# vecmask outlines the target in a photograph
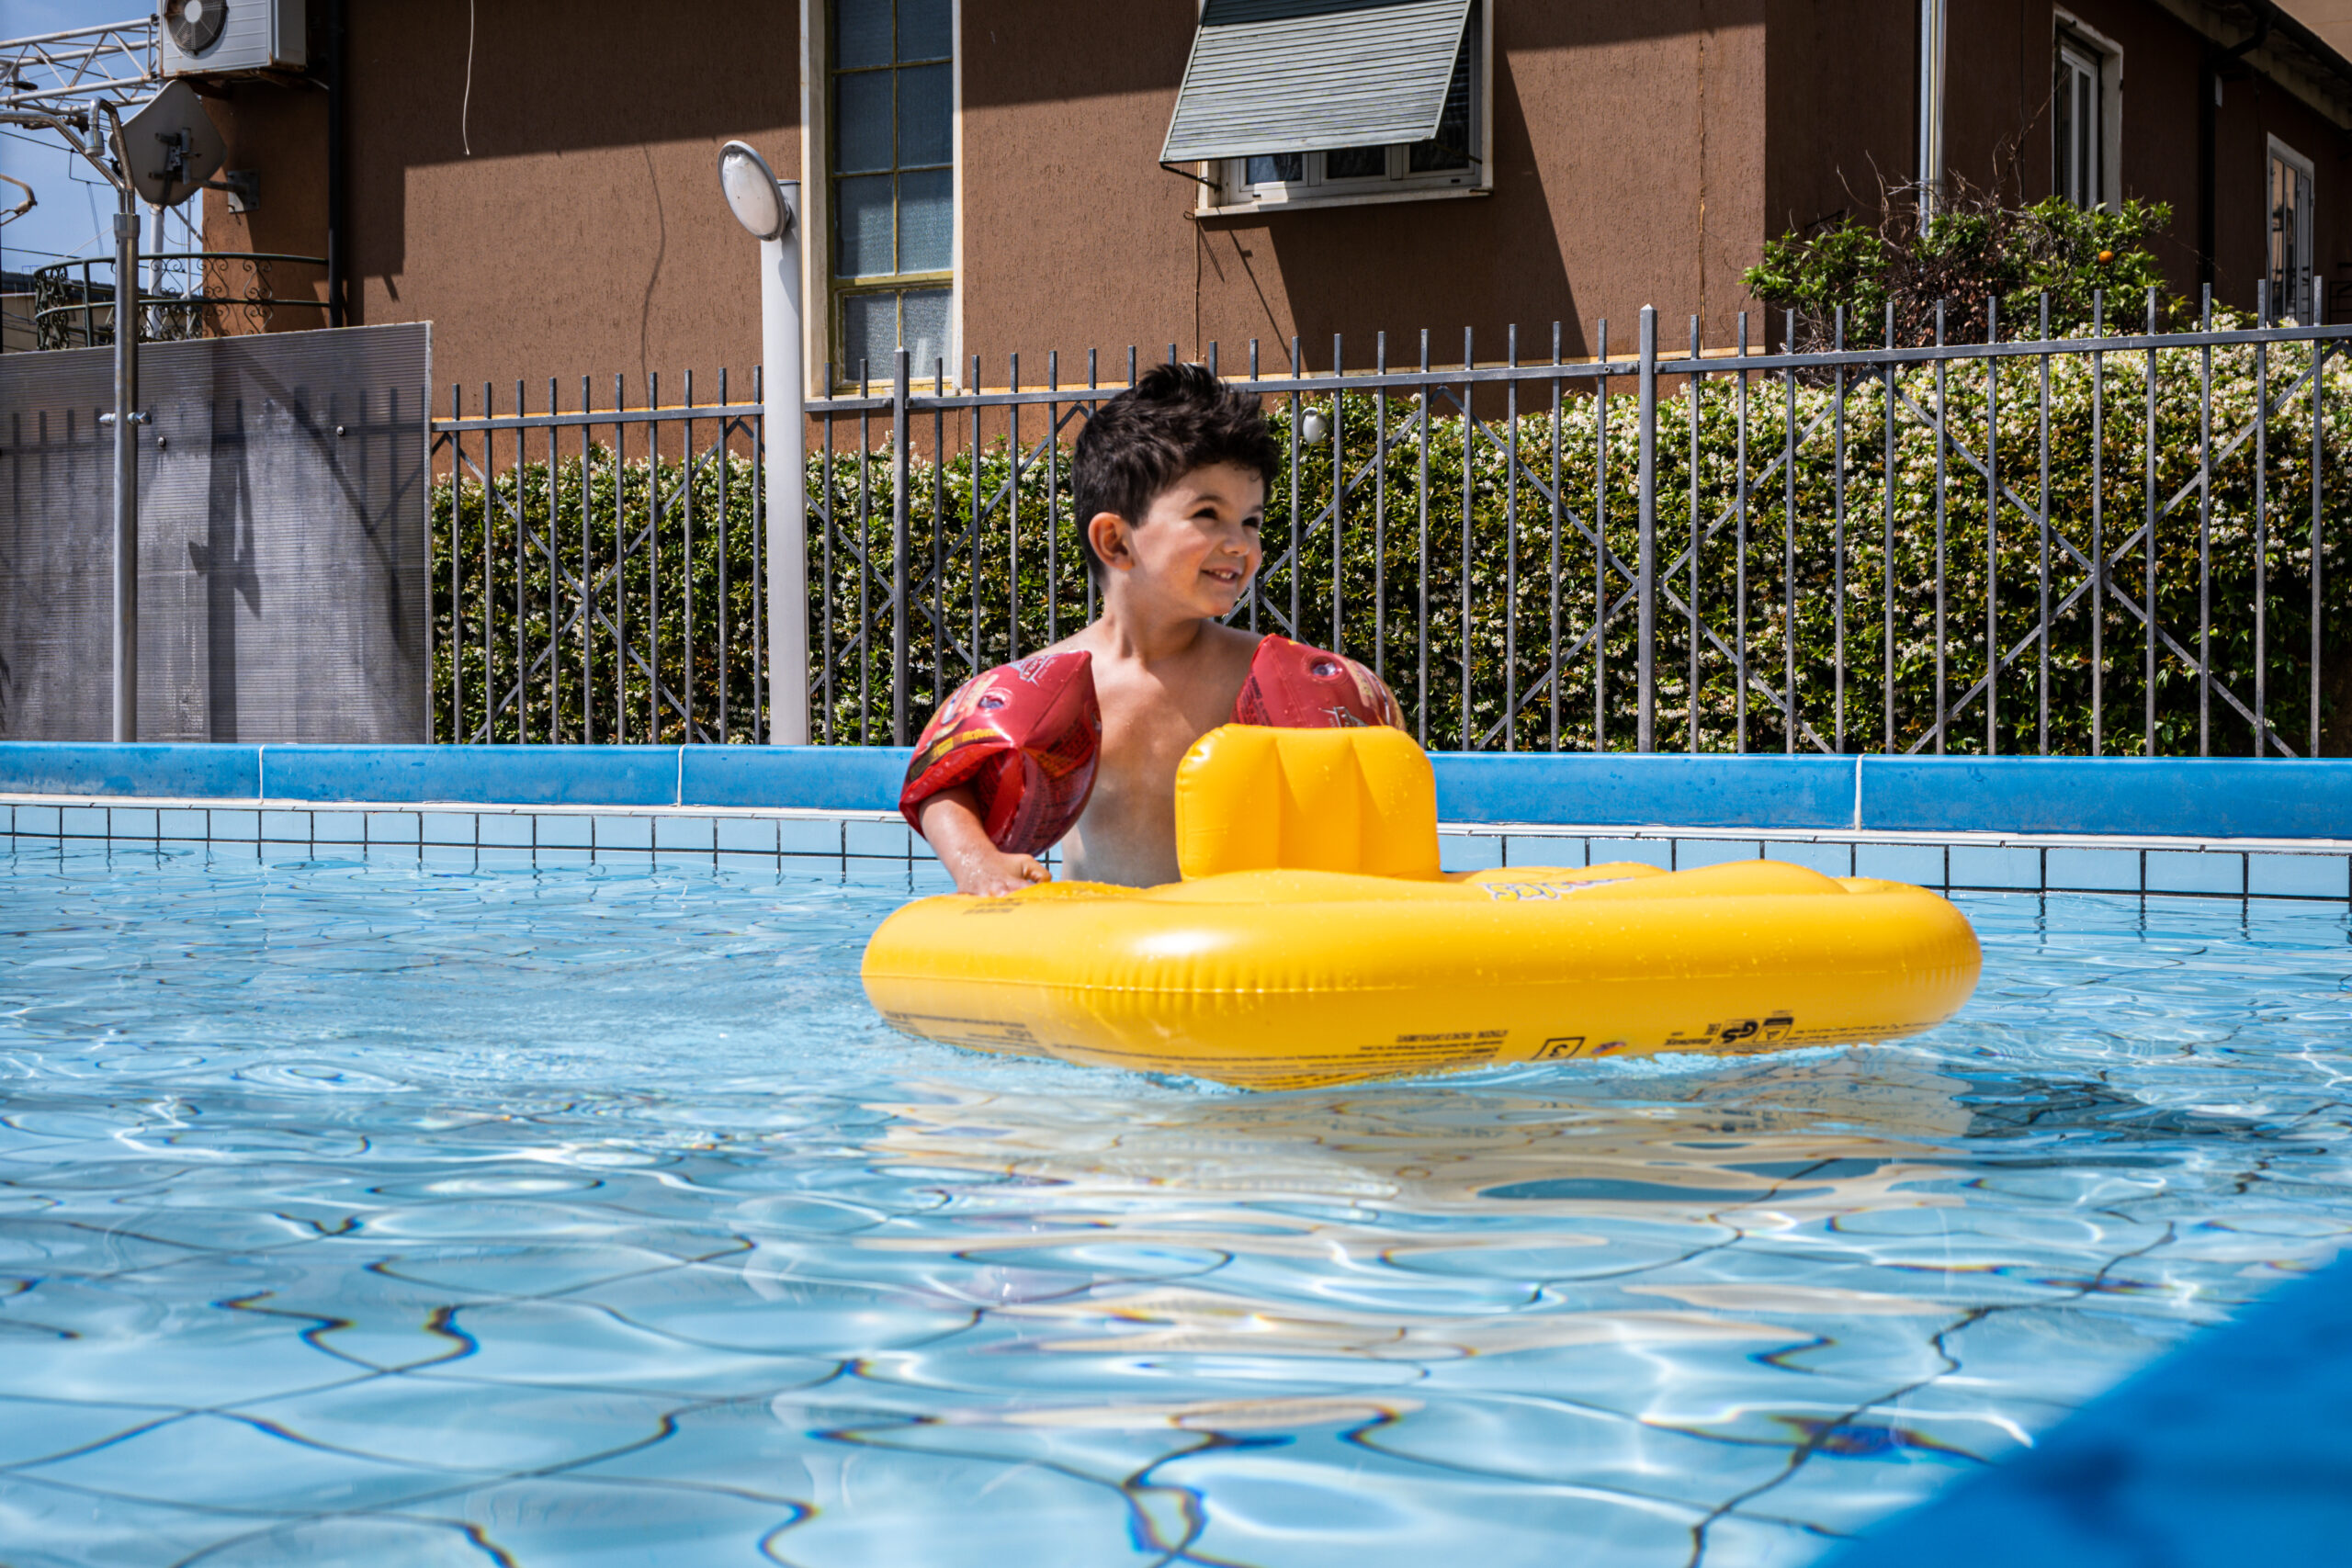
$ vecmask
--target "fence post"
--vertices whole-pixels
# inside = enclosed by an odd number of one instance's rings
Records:
[[[909,437],[910,351],[902,345],[896,349],[892,391],[891,425],[892,460],[892,634],[891,690],[892,745],[909,744],[907,705],[908,689],[908,487],[910,479]]]
[[[1646,304],[1640,314],[1638,344],[1639,442],[1637,500],[1639,535],[1637,562],[1638,750],[1645,753],[1654,750],[1656,702],[1655,673],[1656,570],[1657,538],[1656,476],[1657,363],[1657,311]]]

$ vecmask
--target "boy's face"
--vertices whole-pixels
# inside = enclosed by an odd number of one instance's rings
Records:
[[[1189,470],[1155,497],[1139,526],[1106,513],[1096,518],[1094,541],[1113,574],[1125,578],[1129,593],[1142,592],[1169,612],[1218,617],[1232,610],[1248,589],[1262,560],[1263,482],[1256,472],[1222,462]]]

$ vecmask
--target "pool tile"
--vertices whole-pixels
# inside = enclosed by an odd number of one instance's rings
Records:
[[[1440,834],[1441,868],[1449,872],[1476,870],[1499,867],[1503,863],[1503,840],[1501,836],[1489,834]]]
[[[106,838],[108,830],[107,811],[105,807],[69,807],[60,809],[60,834],[66,837]]]
[[[483,812],[477,815],[477,842],[484,847],[528,848],[534,843],[535,815],[527,812]]]
[[[910,829],[901,822],[883,822],[850,820],[843,825],[844,853],[854,856],[883,856],[905,859],[910,854]]]
[[[2138,893],[2141,889],[2142,858],[2140,851],[2052,846],[2046,852],[2046,886],[2054,890]]]
[[[1766,841],[1763,845],[1763,858],[1804,866],[1828,876],[1844,877],[1854,875],[1854,847],[1849,843],[1801,840]]]
[[[53,837],[59,834],[60,807],[20,805],[15,807],[14,831],[17,834]]]
[[[365,841],[367,827],[365,815],[354,812],[313,812],[311,834],[314,842],[322,844],[357,844]]]
[[[787,854],[820,854],[838,857],[843,853],[842,822],[835,819],[799,818],[786,818],[776,820],[780,851]]]
[[[1588,859],[1590,865],[1630,863],[1650,865],[1668,872],[1673,869],[1673,840],[1662,839],[1609,838],[1595,836],[1588,842]]]
[[[1581,868],[1588,863],[1586,839],[1580,836],[1555,835],[1509,835],[1504,841],[1505,863],[1511,867],[1556,867]]]
[[[717,863],[723,869],[775,871],[777,867],[779,858],[774,852],[735,851],[721,849],[716,852]]]
[[[414,865],[418,861],[419,848],[414,842],[372,842],[363,847],[363,858],[368,863]]]
[[[534,851],[526,846],[487,844],[478,848],[476,864],[481,870],[528,870],[534,868]]]
[[[421,828],[419,814],[412,812],[382,812],[367,814],[367,840],[369,844],[397,844],[413,845],[420,842]]]
[[[157,808],[114,807],[109,809],[108,834],[110,838],[149,840],[158,837]]]
[[[1939,888],[1945,885],[1944,849],[1939,845],[1860,843],[1854,846],[1855,875]]]
[[[259,811],[213,808],[210,812],[209,837],[216,841],[227,840],[250,842],[257,841],[260,836],[260,815]]]
[[[257,846],[258,853],[265,863],[278,864],[297,863],[309,861],[312,856],[312,849],[309,840],[305,839],[297,840],[260,840]]]
[[[652,846],[651,819],[644,817],[620,816],[598,816],[594,818],[594,846],[598,850],[650,850]]]
[[[2238,896],[2245,891],[2245,855],[2234,852],[2151,851],[2146,855],[2146,891],[2150,893],[2177,893]]]
[[[1759,859],[1760,845],[1755,840],[1719,840],[1710,839],[1679,839],[1674,841],[1674,862],[1676,869],[1688,870],[1725,863]]]
[[[428,842],[420,846],[419,856],[420,863],[437,868],[473,868],[480,851],[471,843],[461,845]]]
[[[714,820],[716,848],[720,851],[740,853],[763,853],[773,857],[777,852],[778,837],[775,821],[772,818],[722,818]]]
[[[2251,852],[2246,856],[2248,893],[2259,896],[2345,898],[2352,895],[2352,858],[2342,855]]]
[[[1949,849],[1948,873],[1951,887],[2037,890],[2043,886],[2041,850],[2033,847],[1955,844]]]
[[[476,813],[426,812],[419,813],[423,841],[429,843],[471,847],[479,842]]]
[[[157,812],[159,839],[200,841],[209,838],[209,813],[203,809],[163,808]],[[27,808],[18,807],[20,815]]]
[[[652,818],[655,847],[662,850],[691,851],[707,852],[715,848],[714,819],[708,818],[663,816]]]
[[[535,852],[537,865],[543,867],[566,867],[589,865],[594,862],[594,852],[586,847],[566,846],[553,846],[542,844]]]
[[[535,816],[535,843],[542,849],[558,848],[585,850],[594,847],[594,818],[584,814],[542,812]]]
[[[904,890],[910,886],[911,881],[910,862],[876,856],[848,858],[842,862],[842,880],[853,886]]]
[[[312,826],[310,813],[306,811],[266,810],[261,813],[259,838],[273,842],[297,842],[307,845],[312,839]]]

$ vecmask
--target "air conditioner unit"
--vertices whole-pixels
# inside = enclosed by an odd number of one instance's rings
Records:
[[[305,0],[164,0],[160,7],[159,65],[164,76],[236,74],[273,70],[300,72],[306,66]]]

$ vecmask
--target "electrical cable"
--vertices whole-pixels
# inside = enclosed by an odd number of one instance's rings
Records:
[[[469,40],[465,73],[463,99],[461,103],[461,141],[466,156],[471,157],[468,124],[469,114],[470,86],[475,48],[475,0],[469,0]]]

